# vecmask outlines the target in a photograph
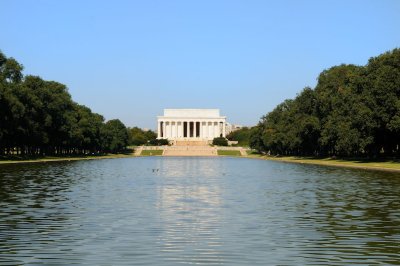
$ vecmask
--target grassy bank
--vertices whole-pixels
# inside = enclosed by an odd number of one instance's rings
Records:
[[[236,150],[217,150],[217,154],[223,156],[241,156],[241,155],[240,151]]]
[[[267,156],[253,153],[248,155],[247,157],[252,158],[257,158],[269,160],[293,163],[310,164],[330,166],[341,167],[346,167],[364,169],[378,170],[389,171],[396,171],[400,172],[400,159],[385,159],[375,160],[355,158],[325,158],[303,157],[296,157],[292,156],[282,157]]]
[[[113,154],[91,155],[68,156],[49,156],[31,157],[23,156],[1,157],[0,160],[0,165],[3,164],[26,163],[44,162],[63,161],[87,160],[102,159],[123,158],[132,157],[135,155],[132,153],[125,153],[121,154]]]
[[[277,161],[291,163],[311,164],[318,165],[355,168],[399,172],[400,174],[400,159],[371,160],[365,159],[325,158],[303,157],[281,157],[267,156],[255,153],[250,153],[246,156],[242,156],[242,157]],[[120,158],[135,157],[134,153],[128,152],[127,153],[117,154],[113,154],[77,156],[57,156],[35,157],[23,157],[19,156],[5,157],[0,157],[0,164],[27,163],[43,162],[64,161],[87,160]],[[163,150],[143,150],[140,156],[162,156]],[[240,152],[236,150],[218,150],[218,155],[227,156],[236,156],[240,157]]]
[[[163,150],[142,150],[140,155],[143,156],[158,156],[163,155]]]

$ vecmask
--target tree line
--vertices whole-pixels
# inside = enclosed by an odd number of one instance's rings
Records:
[[[145,145],[157,145],[159,140],[157,139],[157,135],[154,131],[150,130],[145,130],[138,127],[131,127],[133,128],[129,128],[130,141],[130,145],[136,146]]]
[[[47,81],[37,76],[29,75],[25,76],[21,73],[24,67],[13,58],[8,58],[0,51],[0,156],[7,156],[16,154],[37,156],[50,155],[95,154],[111,152],[115,153],[120,152],[127,146],[129,139],[129,133],[125,125],[118,119],[110,120],[106,122],[103,116],[93,112],[87,107],[74,102],[65,85],[55,81]]]
[[[226,137],[228,140],[233,141],[238,141],[238,146],[242,146],[248,147],[249,145],[249,141],[250,135],[252,128],[246,127],[242,127],[242,128],[235,130],[229,133]]]
[[[387,156],[400,156],[400,49],[396,49],[369,59],[367,65],[361,66],[342,64],[323,71],[319,76],[317,84],[315,88],[306,87],[293,99],[286,100],[277,106],[274,110],[262,117],[257,126],[251,129],[249,140],[250,146],[260,152],[276,155],[317,156],[364,156],[368,157]]]

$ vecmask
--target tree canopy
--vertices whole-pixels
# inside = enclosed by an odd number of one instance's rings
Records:
[[[242,127],[242,128],[236,130],[229,133],[226,138],[231,141],[238,141],[238,145],[241,146],[249,146],[249,140],[250,136],[251,128],[246,127]]]
[[[395,49],[375,57],[371,58],[366,66],[345,65],[335,66],[322,72],[314,89],[307,87],[300,92],[295,99],[287,100],[277,106],[273,111],[262,117],[258,125],[252,131],[250,135],[250,146],[258,151],[266,153],[285,155],[344,156],[371,156],[369,157],[400,155],[400,49]]]
[[[24,67],[12,58],[8,58],[0,51],[0,155],[20,154],[25,155],[52,155],[97,153],[122,151],[128,145],[128,133],[124,124],[118,120],[111,120],[105,123],[103,116],[92,112],[88,107],[74,103],[65,85],[54,81],[47,81],[37,76],[23,76],[22,71]]]
[[[157,138],[157,134],[154,131],[150,130],[144,130],[140,128],[136,127],[132,127],[134,128],[129,128],[130,140],[130,145],[139,146],[139,145],[143,145],[148,143],[152,140],[154,140]]]

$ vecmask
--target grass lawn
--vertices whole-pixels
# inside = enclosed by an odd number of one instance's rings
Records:
[[[263,155],[253,150],[246,150],[247,155],[250,156],[260,157]]]
[[[122,158],[133,157],[133,153],[122,153],[120,154],[113,154],[91,155],[78,155],[72,156],[74,155],[64,156],[38,156],[34,157],[30,156],[18,156],[4,157],[0,157],[0,164],[21,163],[43,162],[60,161],[67,161],[84,160],[103,159]]]
[[[298,163],[313,164],[332,166],[338,166],[347,167],[368,169],[385,170],[400,171],[400,160],[395,160],[391,159],[381,160],[356,159],[345,159],[347,158],[340,159],[324,158],[302,157],[281,157],[263,156],[259,156],[261,157],[270,160]]]
[[[241,155],[240,151],[236,150],[217,150],[218,155],[231,156],[241,156]]]
[[[163,150],[142,150],[141,155],[142,156],[152,156],[161,155],[163,154]]]

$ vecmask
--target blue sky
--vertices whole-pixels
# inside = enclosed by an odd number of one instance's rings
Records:
[[[400,46],[400,0],[389,0],[263,1],[250,0],[148,1],[114,1],[32,0],[28,1],[10,0],[0,0],[2,30],[0,36],[0,50],[8,56],[15,58],[25,66],[24,74],[38,75],[47,80],[54,80],[66,84],[74,100],[89,107],[109,119],[119,118],[128,126],[156,128],[156,115],[161,115],[163,108],[219,108],[232,124],[254,125],[264,115],[285,99],[292,98],[306,86],[314,87],[319,73],[323,70],[342,63],[364,65],[371,57]]]

